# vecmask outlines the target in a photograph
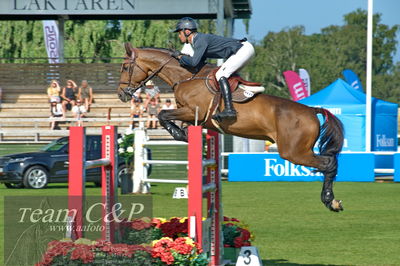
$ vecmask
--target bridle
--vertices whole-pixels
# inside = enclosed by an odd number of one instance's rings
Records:
[[[137,64],[136,59],[137,52],[133,51],[134,53],[134,57],[125,58],[125,60],[129,60],[128,73],[129,71],[129,78],[128,82],[119,82],[120,86],[121,84],[125,84],[129,85],[126,88],[122,89],[124,93],[132,97],[135,92],[140,88],[144,87],[147,82],[155,77],[164,67],[166,65],[173,59],[174,59],[172,56],[160,65],[155,71],[151,71],[151,74],[149,75],[135,87],[132,87],[132,77],[134,69],[135,65],[136,66],[143,72],[147,75],[148,73],[141,66]],[[124,61],[123,66],[127,62]],[[122,65],[121,69],[121,73],[123,68],[123,67]]]

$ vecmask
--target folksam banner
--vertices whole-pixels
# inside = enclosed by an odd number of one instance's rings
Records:
[[[43,23],[44,38],[48,57],[49,59],[49,63],[59,63],[59,42],[58,44],[59,36],[58,27],[56,21],[52,20],[44,20]]]
[[[289,70],[289,71],[282,72],[284,76],[290,93],[292,97],[292,100],[297,101],[302,99],[306,97],[308,93],[306,87],[305,87],[303,82],[297,73]]]
[[[229,171],[228,180],[231,181],[322,181],[324,177],[321,173],[313,171],[313,168],[297,165],[281,158],[278,153],[234,153],[229,155],[228,159]],[[338,173],[335,181],[358,182],[374,182],[374,172],[375,162],[373,153],[341,153],[338,157]]]
[[[347,83],[355,89],[361,92],[363,92],[363,90],[361,82],[359,78],[356,73],[349,69],[346,69],[342,71],[342,73]]]
[[[305,69],[300,68],[299,71],[299,75],[302,80],[304,85],[305,85],[307,92],[306,98],[307,97],[311,95],[311,82],[309,74]]]

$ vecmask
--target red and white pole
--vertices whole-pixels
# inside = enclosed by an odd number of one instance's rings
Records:
[[[220,241],[221,231],[221,219],[223,219],[222,215],[221,200],[221,187],[222,187],[220,175],[220,166],[219,137],[218,133],[207,129],[207,135],[206,139],[207,143],[207,159],[215,160],[215,166],[211,167],[207,169],[207,177],[206,182],[209,184],[215,184],[216,189],[207,193],[207,210],[213,209],[212,213],[211,226],[211,237],[210,241],[211,245],[210,250],[211,261],[211,265],[221,265],[221,245]]]
[[[189,230],[189,236],[195,239],[195,241],[202,245],[202,212],[203,204],[202,199],[203,191],[202,193],[203,178],[202,153],[203,149],[202,134],[202,126],[189,126],[188,131],[188,208]],[[196,217],[194,221],[192,217]]]
[[[117,189],[118,189],[117,170],[118,167],[116,163],[117,161],[117,131],[115,126],[106,125],[108,126],[102,126],[102,157],[111,160],[109,165],[102,166],[102,189],[103,211],[103,224],[102,239],[107,241],[114,242],[115,238],[115,214],[114,207],[116,203]]]

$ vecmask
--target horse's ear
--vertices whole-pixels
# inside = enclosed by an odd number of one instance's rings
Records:
[[[132,57],[133,53],[133,48],[131,44],[132,43],[127,42],[126,44],[125,42],[125,46],[126,54],[130,57]]]

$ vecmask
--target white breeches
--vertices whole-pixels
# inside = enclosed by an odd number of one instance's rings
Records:
[[[235,54],[231,56],[222,64],[220,68],[216,73],[216,77],[217,81],[222,77],[224,77],[228,78],[236,71],[243,67],[251,58],[255,53],[255,51],[253,45],[249,42],[247,41],[242,43],[243,45]]]

